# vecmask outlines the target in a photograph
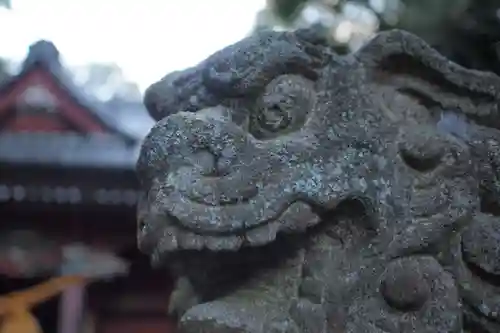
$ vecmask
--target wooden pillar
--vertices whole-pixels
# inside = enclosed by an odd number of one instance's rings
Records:
[[[85,297],[85,285],[76,285],[69,287],[62,293],[59,304],[59,322],[58,333],[81,333],[82,321],[83,320]]]

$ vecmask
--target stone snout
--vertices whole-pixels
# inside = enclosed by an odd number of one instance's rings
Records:
[[[317,223],[318,219],[308,203],[299,201],[307,190],[313,194],[321,188],[303,186],[309,184],[305,179],[313,178],[318,171],[305,162],[311,151],[304,149],[304,140],[297,139],[260,141],[232,121],[230,110],[222,107],[202,109],[196,113],[180,112],[166,117],[158,122],[144,140],[137,166],[144,194],[139,205],[138,222],[138,242],[140,250],[159,260],[164,254],[180,250],[195,250],[208,249],[214,251],[226,250],[234,251],[246,246],[261,246],[274,241],[278,232],[297,232]],[[294,163],[287,156],[293,151]],[[303,179],[300,184],[294,179]]]
[[[178,112],[162,119],[154,126],[144,142],[137,166],[140,175],[144,193],[138,207],[138,245],[141,251],[151,255],[182,249],[220,248],[221,246],[231,250],[240,248],[241,240],[229,235],[245,228],[245,221],[252,219],[250,213],[259,191],[259,173],[255,167],[256,144],[248,133],[232,121],[230,110],[222,107],[213,107],[194,112]]]

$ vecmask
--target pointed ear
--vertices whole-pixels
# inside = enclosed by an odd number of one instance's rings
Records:
[[[391,111],[399,113],[410,108],[414,111],[422,108],[430,111],[431,117],[435,119],[435,111],[449,110],[465,114],[470,119],[481,125],[500,129],[499,105],[500,95],[500,78],[492,73],[467,69],[448,60],[418,37],[410,33],[398,30],[379,33],[354,55],[362,63],[373,89],[378,90],[386,104],[390,104]]]

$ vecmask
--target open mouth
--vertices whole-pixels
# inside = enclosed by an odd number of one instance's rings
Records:
[[[177,278],[186,278],[191,284],[196,294],[200,295],[199,302],[207,302],[223,297],[244,285],[246,281],[258,275],[258,272],[269,268],[276,267],[289,257],[295,255],[297,249],[303,246],[306,236],[297,234],[291,235],[280,234],[274,242],[256,247],[243,247],[237,251],[212,251],[207,249],[197,250],[182,250],[166,253],[161,256],[161,260]]]
[[[332,223],[320,223],[324,221],[335,221],[345,214],[357,216],[363,212],[361,216],[365,216],[365,207],[353,210],[351,205],[347,205],[342,210],[342,201],[332,208],[324,208],[303,202],[297,201],[292,203],[275,218],[255,228],[237,233],[220,234],[214,235],[207,234],[201,235],[192,233],[180,227],[176,227],[175,217],[170,217],[169,226],[164,227],[167,232],[167,237],[158,240],[157,245],[151,254],[152,261],[157,265],[164,264],[178,280],[177,284],[169,306],[169,312],[175,316],[182,316],[186,311],[199,304],[222,298],[252,284],[253,280],[261,276],[259,272],[278,267],[291,258],[296,258],[299,250],[306,247],[311,240],[314,234],[325,232],[325,228]],[[178,297],[185,297],[186,294],[195,295],[187,306],[185,301],[178,307]],[[303,230],[293,229],[293,225],[300,222]],[[189,288],[184,288],[188,280]]]
[[[291,256],[295,256],[298,249],[304,247],[304,242],[308,236],[308,232],[298,232],[294,225],[300,222],[302,228],[319,224],[320,216],[314,212],[310,205],[302,202],[293,202],[287,207],[275,218],[248,230],[242,230],[234,233],[214,234],[198,234],[192,231],[185,229],[176,217],[172,215],[166,215],[162,229],[155,231],[156,245],[149,254],[154,266],[165,265],[177,279],[177,285],[170,301],[169,310],[170,314],[177,317],[181,316],[190,308],[198,304],[218,299],[240,288],[246,281],[256,277],[260,271],[277,266]],[[178,301],[178,297],[191,299],[186,306],[186,299]]]

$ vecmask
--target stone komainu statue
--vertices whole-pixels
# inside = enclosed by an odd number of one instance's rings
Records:
[[[144,141],[137,166],[143,192],[138,211],[138,243],[141,250],[151,256],[153,263],[167,264],[179,279],[170,301],[170,313],[179,317],[181,332],[314,333],[419,333],[500,332],[500,147],[500,78],[492,74],[465,69],[445,59],[416,36],[402,31],[381,32],[356,53],[338,57],[323,39],[306,29],[293,32],[262,32],[217,52],[195,67],[168,75],[148,89],[144,101],[151,115],[158,121]]]

